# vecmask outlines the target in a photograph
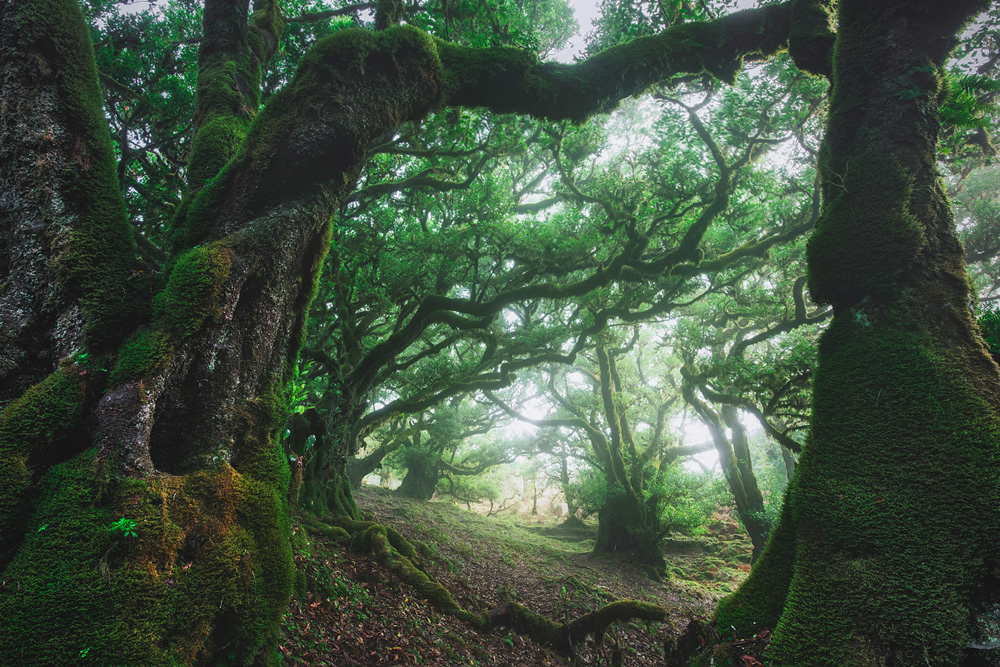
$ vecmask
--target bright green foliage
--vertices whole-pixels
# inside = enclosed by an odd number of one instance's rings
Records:
[[[644,493],[647,501],[657,514],[662,530],[686,534],[697,534],[705,532],[705,526],[713,511],[731,501],[722,480],[717,476],[692,473],[677,462],[654,475]]]
[[[952,75],[947,78],[947,94],[940,108],[940,118],[942,123],[964,129],[990,127],[994,124],[991,116],[995,116],[998,112],[997,104],[993,101],[996,93],[1000,92],[1000,82],[983,75],[969,74],[965,75]]]
[[[136,530],[136,524],[132,519],[122,518],[111,524],[110,528],[111,532],[121,537],[129,537],[134,538],[138,537]]]
[[[647,1],[625,0],[604,0],[600,5],[601,11],[595,22],[595,30],[588,36],[588,53],[592,54],[611,46],[625,42],[642,36],[653,35],[671,26],[690,21],[703,21],[718,17],[722,11],[736,4],[733,0],[692,3],[681,0],[655,0]]]
[[[565,0],[544,0],[527,3],[508,0],[490,0],[486,2],[476,2],[469,0],[432,0],[408,18],[412,24],[443,40],[477,48],[508,46],[531,51],[543,56],[560,47],[576,28],[571,8]]]
[[[155,262],[161,258],[156,250],[165,240],[166,226],[179,203],[190,140],[197,66],[198,38],[201,34],[202,4],[176,0],[161,2],[140,11],[140,5],[124,6],[103,1],[83,2],[84,10],[91,22],[99,80],[104,90],[105,112],[118,160],[118,184],[128,208],[132,225],[140,239],[139,252],[148,261]],[[144,245],[146,239],[155,246]]]
[[[978,320],[985,341],[988,349],[994,360],[1000,363],[1000,309],[995,308],[983,311]]]
[[[970,282],[973,290],[985,304],[996,300],[1000,286],[996,280],[1000,275],[1000,207],[1000,167],[994,165],[972,170],[960,183],[960,188],[953,196],[956,218],[960,221],[959,234],[964,247]]]

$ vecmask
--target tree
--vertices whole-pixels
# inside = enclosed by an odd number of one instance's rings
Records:
[[[676,526],[664,520],[670,499],[664,489],[671,465],[680,458],[707,451],[705,446],[672,446],[667,423],[679,396],[669,387],[652,388],[646,381],[651,369],[644,369],[640,332],[637,327],[622,347],[612,348],[612,333],[603,335],[593,351],[593,357],[559,373],[550,369],[543,396],[555,407],[551,415],[537,419],[528,417],[492,393],[487,394],[489,399],[520,420],[543,428],[557,430],[559,435],[550,433],[549,439],[561,441],[561,477],[568,506],[575,511],[578,500],[570,489],[567,460],[572,447],[567,441],[586,441],[585,453],[576,457],[587,463],[601,490],[598,511],[598,531],[593,552],[626,554],[636,561],[662,571],[665,565],[660,547],[661,539]],[[555,451],[554,443],[545,443],[544,450]],[[628,361],[628,369],[620,367],[623,359]]]
[[[501,427],[499,410],[490,408],[486,405],[453,399],[446,404],[434,408],[428,419],[421,418],[409,445],[398,451],[397,456],[405,464],[406,472],[397,493],[421,500],[429,500],[441,483],[448,482],[448,488],[454,490],[456,477],[477,476],[496,466],[512,462],[517,455],[509,445],[494,440],[491,444],[466,446],[469,439],[487,434]],[[420,433],[427,433],[421,442]]]
[[[746,633],[757,627],[775,628],[768,659],[776,664],[960,664],[971,646],[982,644],[998,597],[997,450],[1000,439],[1000,375],[985,351],[971,309],[962,251],[936,165],[939,103],[945,94],[943,68],[957,32],[984,3],[852,2],[838,3],[838,29],[831,67],[817,66],[834,82],[822,155],[824,210],[809,244],[809,288],[814,299],[832,306],[835,317],[820,341],[810,434],[770,544],[743,587],[719,606],[718,624]]]
[[[754,543],[754,560],[763,552],[772,521],[764,506],[764,496],[753,471],[748,434],[740,413],[756,418],[767,434],[782,446],[789,479],[794,468],[793,452],[801,452],[801,443],[789,435],[809,423],[809,381],[815,361],[815,335],[803,334],[803,328],[823,323],[832,313],[827,309],[808,310],[803,292],[805,276],[798,276],[790,285],[788,271],[794,271],[795,260],[776,271],[767,268],[726,288],[723,299],[709,299],[701,316],[682,323],[674,342],[685,362],[681,370],[681,393],[710,432],[739,517]],[[792,293],[791,305],[779,296],[786,290]]]
[[[753,94],[753,106],[765,106],[774,97],[794,110],[750,119],[715,139],[695,109],[664,99],[661,123],[648,150],[619,164],[597,154],[609,144],[598,129],[545,125],[481,113],[448,114],[379,144],[363,173],[364,186],[349,197],[333,227],[332,249],[310,325],[309,343],[302,354],[323,366],[329,386],[316,407],[326,419],[353,425],[348,429],[323,424],[325,449],[293,450],[300,462],[305,457],[303,506],[313,511],[342,510],[338,485],[330,485],[339,452],[354,452],[363,437],[393,415],[424,410],[456,394],[504,387],[514,381],[514,372],[542,363],[570,363],[611,321],[633,322],[664,315],[676,307],[675,301],[706,291],[699,278],[763,260],[769,250],[811,229],[809,200],[796,188],[775,195],[773,207],[730,203],[766,152],[782,144],[777,135],[808,122],[815,107],[779,86],[763,86]],[[726,224],[732,233],[713,233]]]
[[[447,107],[478,107],[581,122],[673,76],[708,73],[730,82],[744,62],[768,57],[788,46],[800,67],[824,72],[831,36],[811,30],[817,5],[799,0],[671,29],[607,49],[574,66],[542,64],[529,51],[450,44],[412,26],[397,27],[399,4],[378,3],[378,30],[340,29],[309,48],[288,80],[264,77],[286,24],[275,0],[208,0],[205,5],[184,194],[166,232],[166,255],[157,271],[141,259],[122,195],[86,25],[73,0],[27,0],[0,4],[0,197],[3,337],[0,373],[0,561],[6,586],[0,602],[2,662],[70,664],[85,655],[96,661],[158,664],[267,661],[293,580],[287,501],[290,473],[278,436],[288,412],[288,395],[319,273],[330,245],[331,220],[352,194],[370,149],[406,123]],[[927,427],[907,445],[927,455],[900,470],[919,475],[921,462],[939,463],[953,473],[932,499],[942,511],[905,534],[934,549],[936,570],[917,569],[941,596],[892,606],[904,628],[898,662],[911,661],[926,627],[965,627],[964,603],[979,602],[986,561],[994,562],[996,479],[981,480],[996,458],[996,374],[968,313],[964,276],[945,201],[933,177],[938,76],[951,36],[976,4],[878,3],[890,16],[857,16],[865,8],[844,0],[824,175],[827,223],[813,238],[810,283],[814,296],[832,304],[837,315],[820,356],[812,447],[813,471],[843,473],[836,443],[850,440],[872,456],[864,473],[902,480],[893,451],[865,445],[867,429]],[[700,276],[706,215],[668,247],[651,247],[640,234],[577,283],[553,284],[553,294],[574,298],[595,284],[639,282],[670,271]],[[791,491],[788,513],[758,571],[787,573],[793,539],[799,555],[814,559],[840,553],[820,526],[846,520],[827,514],[822,475],[812,471]],[[895,638],[895,625],[871,623],[861,612],[835,619],[807,606],[825,580],[802,569],[792,589],[788,619],[811,619],[799,632],[778,628],[785,656],[804,651],[848,622],[861,629],[851,657]],[[340,402],[324,416],[333,446],[323,449],[321,509],[356,515],[344,468],[357,415],[351,402]],[[469,328],[526,295],[516,291],[482,302],[444,297],[422,301],[402,324],[394,344],[404,351],[429,321]],[[904,553],[897,541],[857,522],[885,512],[878,496],[849,514],[875,556]],[[876,244],[849,223],[858,209],[888,220],[886,237]],[[961,629],[930,649],[937,662],[951,663],[966,635]],[[871,368],[883,369],[896,381],[892,390],[879,394]],[[905,588],[900,563],[885,570],[896,594]],[[874,59],[886,31],[903,46]],[[118,518],[135,522],[135,537],[108,529]],[[708,212],[724,209],[729,196],[724,182]],[[833,403],[854,396],[847,425]],[[893,500],[891,507],[912,518],[915,505]],[[751,244],[733,251],[738,258],[767,248]],[[364,383],[377,365],[352,370]],[[846,490],[850,502],[868,502],[865,493]],[[931,31],[915,47],[910,30]],[[889,65],[873,74],[863,65],[876,61]],[[871,415],[871,399],[890,414]]]

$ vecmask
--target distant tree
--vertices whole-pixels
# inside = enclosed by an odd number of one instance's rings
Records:
[[[669,434],[668,421],[679,396],[663,382],[659,391],[647,386],[638,386],[644,377],[641,354],[635,369],[627,373],[619,366],[623,359],[636,364],[635,354],[640,334],[637,328],[623,347],[613,348],[605,335],[595,348],[592,360],[585,359],[570,369],[549,373],[545,397],[555,408],[550,416],[530,418],[492,393],[489,398],[522,421],[546,429],[559,429],[560,436],[550,435],[553,439],[585,440],[587,444],[583,454],[576,457],[591,467],[599,481],[601,490],[598,508],[598,531],[594,552],[628,554],[637,561],[662,569],[665,564],[658,544],[672,525],[662,522],[664,505],[669,499],[657,492],[663,475],[678,458],[705,451],[704,445],[675,447]],[[563,448],[562,465],[563,486],[569,506],[575,511],[582,500],[569,484],[568,459]],[[554,447],[548,443],[543,449],[553,451]]]

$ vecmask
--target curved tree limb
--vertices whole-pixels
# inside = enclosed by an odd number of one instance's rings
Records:
[[[549,645],[564,654],[573,654],[573,646],[585,640],[587,636],[594,635],[599,642],[607,628],[615,623],[636,620],[663,622],[667,620],[667,612],[663,607],[634,600],[618,600],[567,623],[558,623],[546,617],[531,611],[520,603],[508,602],[490,611],[489,618],[493,627],[507,627],[540,643]]]

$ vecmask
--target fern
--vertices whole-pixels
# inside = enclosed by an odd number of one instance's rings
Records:
[[[987,127],[993,124],[990,117],[999,111],[995,99],[995,93],[1000,92],[1000,82],[985,76],[976,74],[960,75],[952,73],[948,75],[948,94],[941,106],[939,112],[942,123],[958,128],[971,129]]]

